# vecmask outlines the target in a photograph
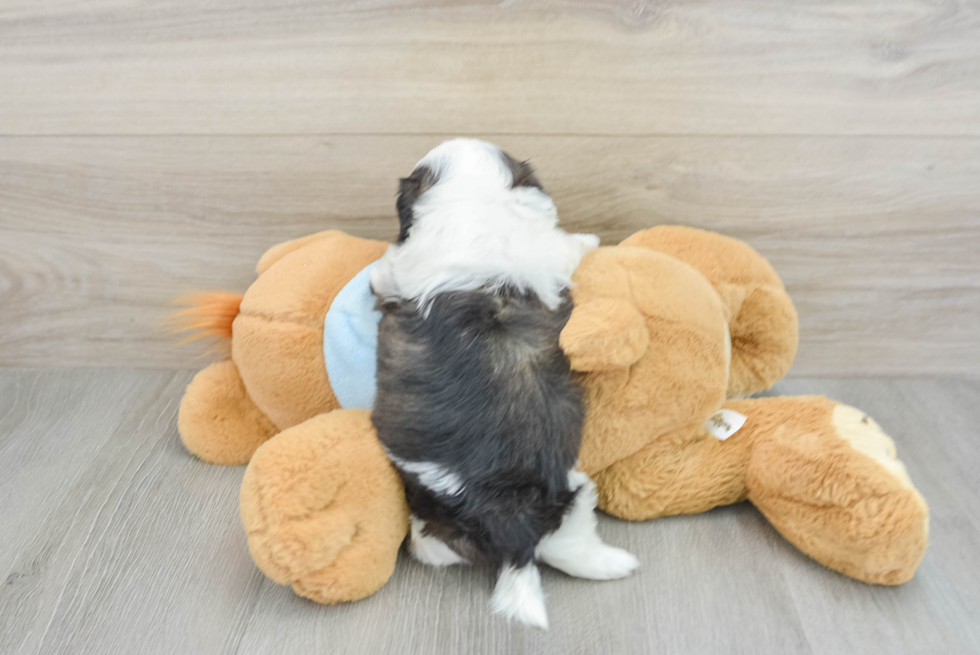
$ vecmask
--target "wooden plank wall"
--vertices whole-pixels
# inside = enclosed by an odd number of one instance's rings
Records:
[[[980,6],[975,3],[855,0],[638,2],[631,0],[575,0],[547,3],[460,3],[422,0],[143,2],[10,2],[0,6],[0,365],[198,366],[193,349],[178,349],[160,327],[167,299],[192,288],[247,289],[258,255],[276,242],[334,226],[365,237],[390,238],[396,231],[393,207],[396,178],[442,138],[463,134],[486,137],[535,164],[570,228],[599,233],[608,244],[661,221],[709,228],[745,239],[771,260],[787,283],[801,313],[801,345],[795,375],[980,375]]]

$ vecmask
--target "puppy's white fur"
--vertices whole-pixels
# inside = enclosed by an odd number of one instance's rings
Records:
[[[490,143],[468,139],[457,139],[440,144],[418,163],[429,167],[436,181],[413,204],[414,220],[405,243],[390,246],[371,274],[371,287],[379,296],[414,300],[423,308],[438,293],[513,285],[536,294],[551,310],[560,306],[562,291],[572,286],[571,277],[582,256],[599,245],[595,235],[565,233],[558,226],[557,210],[549,195],[534,187],[513,187],[513,173],[501,149]],[[602,580],[623,577],[639,566],[636,558],[624,550],[604,544],[596,532],[596,494],[594,485],[583,472],[569,471],[569,486],[580,491],[558,530],[542,539],[535,549],[536,558],[574,576]],[[500,571],[491,602],[492,611],[536,627],[549,627],[539,570],[534,562],[520,568],[506,564]],[[424,534],[424,522],[412,516],[410,550],[421,561],[438,567],[466,561],[440,539]],[[453,496],[463,491],[462,481],[452,472],[431,462],[408,462],[391,458],[399,468],[418,475],[420,483],[438,494]]]
[[[538,559],[572,576],[597,580],[610,580],[627,576],[639,566],[637,558],[625,550],[605,544],[597,533],[597,521],[594,511],[597,501],[596,486],[585,473],[572,469],[568,475],[570,488],[579,490],[572,508],[564,517],[559,529],[543,538],[536,547],[535,554]]]
[[[500,614],[509,619],[515,619],[526,624],[544,629],[548,629],[548,620],[539,570],[533,562],[521,568],[506,565],[500,572],[491,601],[492,612]]]
[[[597,580],[611,580],[627,576],[639,566],[639,561],[627,551],[605,544],[596,532],[597,522],[594,512],[597,498],[595,486],[585,473],[572,469],[568,475],[570,488],[579,490],[571,511],[565,516],[559,529],[543,538],[535,550],[536,558],[572,576]],[[532,563],[520,569],[505,566],[500,572],[491,602],[492,611],[547,630],[548,622],[540,574],[536,566]]]
[[[419,162],[432,170],[438,181],[423,193],[413,207],[414,219],[409,238],[402,244],[392,244],[371,273],[372,289],[380,296],[415,300],[424,308],[435,294],[448,291],[462,291],[511,284],[534,293],[553,310],[561,303],[561,291],[571,286],[571,276],[583,255],[599,245],[596,235],[569,234],[559,229],[557,211],[551,198],[540,189],[524,186],[512,188],[513,175],[500,149],[493,144],[471,139],[455,139],[437,146]]]
[[[422,563],[437,567],[459,564],[468,563],[464,558],[454,551],[443,541],[435,537],[424,534],[424,522],[413,515],[410,520],[411,525],[410,538],[410,549],[413,555]]]
[[[535,551],[536,558],[572,576],[596,580],[611,580],[627,576],[640,566],[637,558],[623,549],[605,544],[597,533],[597,522],[594,511],[597,499],[595,486],[585,473],[572,469],[568,474],[570,488],[578,491],[574,504],[557,531],[545,536],[539,543]],[[500,571],[491,602],[492,611],[511,619],[545,629],[549,626],[539,571],[533,563],[519,569],[508,565]],[[412,515],[411,520],[410,549],[414,556],[423,563],[438,567],[468,562],[438,538],[423,534],[424,522]]]
[[[386,451],[389,460],[398,468],[417,476],[421,485],[438,494],[449,496],[455,496],[463,491],[463,483],[459,476],[439,464],[431,462],[411,462],[395,456]]]

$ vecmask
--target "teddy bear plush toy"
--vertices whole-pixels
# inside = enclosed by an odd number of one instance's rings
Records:
[[[745,500],[752,502],[788,541],[817,561],[844,574],[869,583],[898,584],[911,578],[928,544],[928,510],[883,430],[860,410],[820,397],[746,397],[769,388],[787,372],[797,348],[797,314],[776,273],[758,253],[742,242],[709,232],[683,227],[656,227],[585,255],[574,276],[574,309],[559,341],[585,393],[587,408],[580,467],[596,481],[601,510],[627,521],[698,512]],[[360,599],[378,590],[391,576],[409,521],[402,485],[377,440],[368,412],[373,400],[378,315],[369,289],[369,271],[388,244],[329,231],[278,245],[260,258],[257,279],[243,296],[221,292],[196,295],[180,315],[185,327],[230,340],[230,357],[199,372],[187,388],[177,423],[185,446],[204,461],[229,465],[248,464],[241,489],[241,515],[254,561],[268,577],[317,602],[332,603]]]

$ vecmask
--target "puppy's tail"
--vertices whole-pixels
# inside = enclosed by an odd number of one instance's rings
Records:
[[[186,335],[179,343],[183,345],[201,339],[212,339],[216,345],[209,353],[217,351],[230,351],[233,321],[239,313],[243,295],[231,292],[218,290],[219,291],[198,291],[185,294],[173,300],[170,304],[183,308],[171,314],[169,322],[170,331],[175,334],[182,333]]]

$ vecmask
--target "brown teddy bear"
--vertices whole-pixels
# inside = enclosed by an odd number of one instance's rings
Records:
[[[791,543],[826,566],[869,583],[898,584],[911,578],[927,546],[928,510],[882,429],[861,411],[820,397],[739,398],[770,388],[789,368],[797,347],[797,316],[772,266],[744,243],[712,233],[683,227],[656,227],[584,256],[574,276],[573,310],[560,341],[586,394],[587,408],[580,467],[596,481],[602,510],[629,521],[702,511],[749,499]],[[328,603],[355,600],[373,593],[390,578],[409,521],[401,483],[376,439],[368,412],[374,390],[372,357],[377,323],[367,284],[368,267],[381,256],[388,244],[329,231],[279,245],[266,252],[257,266],[258,278],[244,296],[225,293],[197,294],[180,315],[184,327],[231,340],[230,358],[201,370],[188,387],[179,412],[179,431],[187,448],[207,462],[248,465],[241,490],[241,513],[253,559],[270,578],[313,600]]]

